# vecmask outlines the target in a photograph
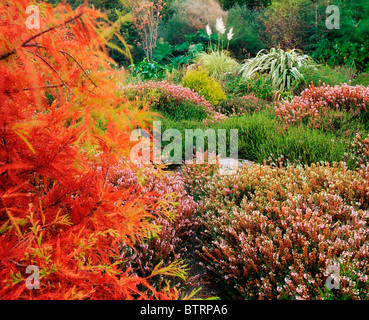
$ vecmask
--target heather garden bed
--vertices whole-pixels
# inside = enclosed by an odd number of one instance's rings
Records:
[[[344,0],[339,3],[345,9],[341,28],[329,32],[315,20],[325,15],[325,2],[295,1],[223,1],[91,1],[100,11],[74,1],[45,3],[36,1],[43,13],[40,17],[40,29],[27,27],[27,0],[17,0],[14,4],[0,3],[0,15],[10,23],[0,25],[0,175],[0,299],[172,300],[185,299],[288,300],[369,299],[369,278],[369,112],[367,7],[363,0],[353,4]],[[205,136],[203,150],[196,145],[202,139],[190,137],[196,148],[186,149],[187,130],[215,132],[215,154],[221,151],[220,134],[225,132],[226,152],[232,153],[231,132],[237,131],[237,157],[245,163],[229,173],[220,170],[221,159],[211,163],[209,135]],[[175,134],[161,140],[160,147],[181,151],[179,161],[165,165],[155,162],[154,150],[136,149],[143,140],[132,138],[133,132],[143,128],[152,147],[156,135],[154,123],[160,123],[161,132],[171,129]],[[194,152],[194,163],[185,162],[188,152]],[[30,270],[38,274],[30,283]]]

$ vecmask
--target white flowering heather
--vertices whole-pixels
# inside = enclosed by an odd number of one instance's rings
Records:
[[[344,164],[317,163],[309,167],[291,166],[284,168],[256,165],[242,167],[237,176],[213,177],[201,188],[204,215],[202,217],[205,230],[201,239],[202,248],[200,255],[206,262],[206,267],[233,298],[262,299],[325,299],[333,297],[333,292],[325,292],[325,283],[329,275],[327,271],[328,266],[339,266],[340,280],[339,287],[334,294],[337,299],[369,299],[369,227],[369,166],[363,166],[358,172],[347,170]]]
[[[220,34],[224,34],[226,30],[224,23],[222,18],[218,18],[217,20],[216,18],[216,29]]]
[[[285,122],[287,126],[291,123],[300,121],[305,118],[309,118],[309,123],[316,123],[323,111],[327,109],[344,110],[349,111],[359,109],[365,110],[369,105],[369,87],[359,86],[351,86],[346,84],[338,85],[332,87],[324,84],[321,86],[316,87],[312,85],[303,91],[300,96],[295,96],[291,102],[286,102],[275,107],[275,110],[278,117]]]

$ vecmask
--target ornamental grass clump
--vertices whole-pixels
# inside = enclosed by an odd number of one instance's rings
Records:
[[[200,66],[209,71],[211,77],[212,77],[218,81],[222,81],[228,75],[234,75],[238,71],[239,65],[237,61],[231,57],[228,51],[223,50],[221,51],[201,52],[196,55],[194,59],[197,66]]]
[[[246,299],[369,299],[369,230],[367,225],[369,217],[368,207],[369,193],[369,165],[357,171],[349,171],[343,163],[337,164],[318,163],[310,166],[289,166],[285,168],[256,165],[242,167],[237,175],[212,180],[206,185],[203,200],[203,231],[200,237],[202,248],[197,252],[204,261],[204,265],[223,290],[227,298]],[[339,269],[339,289],[328,290],[326,284],[332,267]]]
[[[207,52],[200,52],[196,54],[194,58],[194,62],[196,66],[200,66],[208,71],[211,77],[218,81],[224,81],[224,78],[228,75],[234,75],[238,71],[239,67],[239,63],[235,59],[230,56],[230,52],[228,51],[229,43],[232,39],[234,35],[233,31],[233,27],[229,28],[228,32],[226,33],[226,28],[222,18],[217,18],[215,28],[217,32],[218,45],[214,47],[211,40],[212,32],[210,25],[206,25],[206,32],[209,38],[209,44],[210,50]],[[224,50],[223,40],[225,32],[226,34],[227,42],[227,48],[228,49]]]
[[[345,84],[339,85],[333,87],[322,84],[316,87],[311,85],[298,96],[294,97],[292,101],[281,104],[275,106],[276,115],[284,122],[286,128],[292,123],[301,122],[305,122],[315,127],[320,127],[319,121],[331,110],[361,113],[367,110],[369,103],[369,87],[359,86],[353,86]]]
[[[301,69],[315,64],[312,58],[295,49],[285,51],[280,48],[271,48],[269,52],[263,49],[264,50],[259,51],[256,57],[247,60],[240,69],[240,73],[244,79],[251,79],[258,74],[267,74],[271,82],[273,89],[278,91],[291,90],[293,84],[302,80],[303,76],[301,72]]]

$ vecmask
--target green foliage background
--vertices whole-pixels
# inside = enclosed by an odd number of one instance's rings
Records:
[[[220,4],[226,12],[226,25],[234,28],[235,35],[229,46],[232,55],[240,59],[255,56],[259,50],[279,46],[285,49],[293,49],[286,47],[292,40],[293,47],[302,50],[310,55],[319,62],[333,66],[348,66],[359,72],[369,71],[369,0],[336,0],[333,4],[340,8],[340,29],[334,30],[328,30],[325,25],[327,16],[326,7],[331,3],[327,0],[220,0]],[[129,11],[126,0],[90,0],[89,4],[107,13],[112,22],[118,20],[118,14],[128,15],[120,29],[120,33],[129,45],[135,62],[140,62],[144,57],[142,50],[134,45],[138,35],[129,18]],[[186,16],[179,17],[175,10],[174,0],[168,0],[164,12],[164,17],[159,30],[159,36],[162,42],[167,42],[171,45],[180,45],[187,41],[186,37],[197,32],[186,25]],[[109,54],[121,65],[129,66],[128,59],[114,49],[109,49]],[[65,0],[74,8],[84,4],[84,0]],[[50,3],[56,4],[62,0],[49,0]],[[112,39],[117,45],[121,45],[117,39]]]

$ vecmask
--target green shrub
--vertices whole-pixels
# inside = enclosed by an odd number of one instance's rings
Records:
[[[279,47],[285,50],[292,48],[303,48],[303,44],[311,33],[312,21],[310,20],[315,12],[311,1],[307,0],[271,0],[271,4],[265,9],[261,18],[261,24],[263,27],[261,34],[261,38],[266,48]]]
[[[247,95],[251,94],[254,95],[260,99],[271,101],[275,95],[268,75],[264,74],[263,75],[257,74],[251,79],[241,79],[237,84],[234,89],[234,95],[239,96]]]
[[[227,25],[234,27],[234,36],[229,45],[229,49],[237,58],[241,60],[245,59],[248,55],[255,56],[261,49],[265,48],[264,44],[261,42],[260,37],[263,27],[261,20],[263,9],[259,7],[259,8],[252,10],[245,4],[241,5],[237,4],[228,10],[227,19]]]
[[[186,100],[179,101],[174,99],[170,97],[166,97],[165,99],[161,99],[156,102],[153,106],[153,111],[157,111],[161,113],[165,117],[169,118],[176,121],[189,120],[196,120],[200,121],[208,118],[210,116],[204,108],[200,107],[194,103]]]
[[[368,87],[369,85],[369,73],[362,73],[354,79],[352,81],[352,85],[362,85],[366,87]]]
[[[182,84],[186,87],[192,89],[197,92],[213,105],[217,105],[220,100],[225,98],[225,94],[220,84],[216,80],[209,76],[208,72],[204,70],[200,67],[201,68],[188,70],[186,74],[182,80]]]
[[[327,65],[318,65],[320,66],[303,68],[301,72],[303,75],[303,80],[299,81],[294,91],[295,94],[300,94],[303,90],[308,88],[311,83],[315,86],[319,86],[319,84],[325,84],[331,86],[339,85],[343,83],[348,83],[348,80],[342,68],[337,67],[333,68]]]
[[[202,199],[203,206],[202,213],[203,230],[200,234],[200,248],[198,252],[211,276],[223,290],[224,294],[223,299],[346,299],[365,300],[369,298],[369,260],[367,223],[368,195],[364,190],[369,190],[368,167],[360,172],[350,171],[342,164],[317,163],[309,167],[295,166],[284,168],[256,165],[242,167],[236,176],[212,177],[202,190],[205,194]],[[330,272],[326,268],[335,264],[339,270],[339,289],[328,291],[325,285]],[[189,183],[198,177],[192,176]]]
[[[162,119],[162,131],[171,128],[178,129],[182,136],[182,151],[185,151],[185,129],[201,129],[211,128],[218,132],[218,129],[226,129],[227,144],[227,154],[230,150],[230,129],[238,129],[238,157],[241,159],[246,159],[262,164],[271,157],[279,157],[283,155],[286,162],[293,163],[309,164],[321,161],[326,161],[331,163],[344,160],[345,156],[349,149],[350,144],[353,138],[351,135],[347,137],[342,138],[332,133],[310,128],[307,125],[301,124],[291,127],[284,131],[281,124],[273,113],[266,108],[257,112],[231,117],[219,123],[213,123],[205,128],[200,121],[190,120],[177,121],[169,119]],[[204,152],[208,150],[207,143],[208,140],[205,136]],[[349,166],[354,168],[354,163]],[[164,146],[170,142],[162,144]]]
[[[346,66],[352,68],[358,72],[366,72],[369,68],[369,61],[367,53],[369,46],[369,39],[360,38],[358,39],[341,39],[337,38],[333,39],[322,38],[313,46],[316,50],[312,53],[312,57],[321,63],[325,63],[331,66]],[[346,31],[346,35],[351,33]],[[350,21],[351,26],[354,24]],[[365,31],[366,35],[367,31]]]
[[[149,80],[157,80],[162,79],[166,76],[167,69],[156,62],[154,61],[149,61],[145,58],[144,60],[137,64],[132,66],[132,75],[135,77],[140,77],[138,78],[142,81]]]
[[[238,129],[238,158],[247,159],[261,164],[272,155],[279,157],[282,155],[290,162],[298,162],[302,164],[310,164],[320,161],[335,162],[343,160],[345,152],[347,152],[351,140],[338,137],[332,133],[310,128],[307,125],[301,124],[297,126],[291,127],[284,131],[281,124],[272,112],[267,109],[262,111],[237,117],[230,117],[221,123],[211,125],[215,130],[222,129],[227,129],[227,139],[230,135],[230,129]]]
[[[247,95],[245,96],[222,100],[217,107],[218,111],[228,116],[234,116],[243,115],[247,113],[252,113],[265,107],[268,105],[265,101],[258,98],[252,95]]]

